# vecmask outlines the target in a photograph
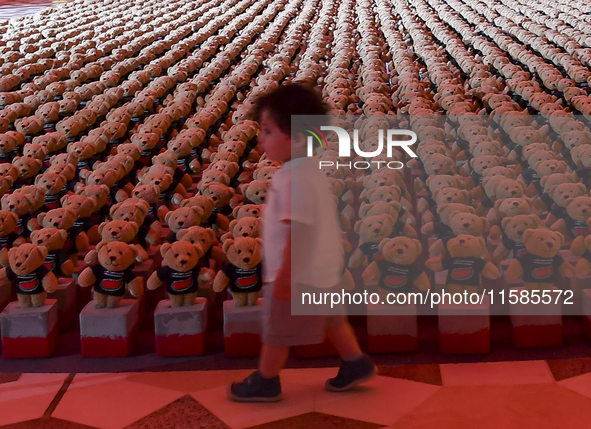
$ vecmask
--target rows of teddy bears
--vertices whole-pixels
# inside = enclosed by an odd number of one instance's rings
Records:
[[[581,272],[591,272],[587,221],[591,216],[591,199],[588,195],[591,161],[591,135],[584,120],[591,118],[589,24],[580,14],[583,2],[553,4],[504,1],[493,7],[475,1],[393,0],[328,2],[306,1],[215,1],[170,2],[164,7],[156,2],[106,1],[92,7],[80,0],[26,18],[0,23],[4,35],[0,41],[0,190],[2,195],[0,264],[17,289],[21,306],[38,306],[57,285],[57,277],[71,275],[78,265],[78,252],[85,252],[86,267],[77,278],[81,286],[94,285],[96,306],[117,306],[127,287],[134,296],[142,293],[144,283],[131,272],[134,265],[152,257],[160,245],[164,268],[153,274],[146,284],[151,290],[165,283],[174,305],[191,305],[199,284],[213,280],[216,292],[229,285],[237,305],[255,305],[260,287],[260,217],[270,179],[279,165],[262,157],[256,142],[257,124],[247,119],[257,97],[288,81],[322,84],[324,99],[345,126],[358,127],[362,151],[375,150],[380,128],[409,127],[419,135],[418,158],[407,165],[422,173],[411,188],[403,170],[383,169],[375,162],[366,170],[326,167],[345,232],[352,228],[361,237],[348,262],[351,268],[368,263],[363,279],[392,291],[407,290],[412,283],[423,289],[430,286],[423,272],[409,268],[422,252],[416,229],[434,238],[427,267],[436,270],[449,267],[448,285],[473,288],[475,271],[494,279],[499,262],[513,256],[507,274],[525,279],[530,287],[549,287],[557,273],[573,276],[573,266],[557,257],[566,235]],[[319,151],[322,160],[339,160],[335,144]],[[353,190],[361,190],[358,214],[354,209]],[[525,250],[547,265],[533,266]],[[393,152],[393,160],[405,161],[405,152]],[[385,155],[357,160],[390,161]],[[368,114],[370,118],[353,122],[352,115]],[[412,205],[414,192],[423,197]]]
[[[499,278],[499,264],[503,265],[509,280],[523,279],[527,289],[546,289],[552,287],[560,274],[566,277],[591,273],[591,198],[588,191],[591,162],[591,132],[587,129],[591,102],[588,85],[590,80],[588,34],[589,24],[578,18],[576,6],[560,5],[570,13],[567,20],[546,17],[523,2],[503,2],[505,6],[497,8],[470,1],[400,0],[392,3],[376,1],[379,25],[368,19],[367,30],[360,24],[361,37],[369,40],[376,51],[360,52],[363,66],[373,64],[371,53],[383,56],[364,88],[373,88],[371,102],[363,105],[363,112],[381,116],[356,124],[365,149],[375,148],[376,125],[410,127],[419,136],[418,158],[407,163],[417,175],[413,186],[419,200],[415,203],[423,237],[430,237],[428,268],[434,271],[448,270],[447,285],[453,290],[472,289],[480,285],[480,277]],[[412,284],[424,289],[430,287],[427,277],[419,270],[400,268],[412,264],[423,251],[416,233],[403,172],[375,168],[349,174],[330,166],[325,173],[343,182],[334,188],[341,205],[351,197],[346,188],[363,182],[359,220],[354,224],[361,243],[350,256],[349,267],[369,264],[363,276],[366,284],[378,284],[387,291],[407,291]],[[565,243],[570,246],[571,254],[566,261],[558,254]],[[390,78],[393,91],[380,87],[392,69],[395,73]],[[337,160],[336,147],[320,155]],[[391,105],[398,107],[398,115],[393,120]],[[346,206],[341,214],[351,214]],[[342,221],[345,230],[352,225]],[[576,271],[569,261],[576,261]]]
[[[127,290],[136,297],[143,293],[143,281],[133,273],[134,265],[162,253],[162,267],[147,280],[147,288],[154,289],[165,283],[174,306],[194,304],[198,285],[213,280],[213,290],[231,289],[236,306],[256,304],[261,285],[262,244],[259,237],[261,211],[270,179],[279,165],[260,156],[256,140],[259,125],[246,118],[257,97],[272,90],[300,66],[316,61],[303,47],[310,36],[326,30],[335,7],[329,3],[327,16],[318,15],[315,2],[292,1],[214,2],[199,2],[179,9],[132,9],[137,20],[102,20],[109,29],[97,27],[94,34],[113,33],[117,38],[101,43],[83,28],[84,44],[65,25],[63,33],[49,30],[71,10],[79,12],[80,20],[88,19],[81,1],[58,7],[60,14],[42,13],[26,26],[9,30],[2,45],[16,55],[26,39],[38,48],[55,39],[48,49],[64,48],[72,39],[74,54],[57,52],[49,73],[16,82],[16,73],[2,76],[2,119],[7,125],[0,136],[5,162],[0,166],[5,180],[2,201],[2,272],[15,286],[21,307],[42,305],[47,293],[56,289],[58,276],[70,277],[78,265],[78,255],[81,251],[87,266],[77,277],[81,287],[93,286],[96,307],[116,307]],[[110,2],[98,7],[98,16],[108,16],[127,2]],[[66,79],[49,83],[60,69]],[[76,46],[93,47],[80,53]]]

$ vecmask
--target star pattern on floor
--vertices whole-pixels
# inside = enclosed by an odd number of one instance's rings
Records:
[[[233,381],[242,380],[252,370],[177,371],[89,374],[0,374],[0,429],[190,429],[194,428],[213,429],[348,429],[404,428],[423,429],[435,427],[439,429],[488,428],[585,428],[591,420],[591,359],[578,359],[385,366],[379,366],[378,376],[351,392],[333,393],[324,390],[324,381],[336,374],[337,368],[285,369],[281,375],[284,401],[272,404],[250,404],[231,402],[226,398],[226,386]]]

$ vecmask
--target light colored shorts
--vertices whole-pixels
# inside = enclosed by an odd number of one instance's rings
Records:
[[[278,300],[273,297],[273,290],[274,282],[264,284],[263,323],[263,343],[268,345],[281,346],[292,346],[318,344],[322,343],[326,338],[326,332],[328,328],[335,327],[347,323],[347,317],[345,314],[344,306],[340,309],[334,309],[341,314],[325,315],[292,315],[291,306],[291,302]]]

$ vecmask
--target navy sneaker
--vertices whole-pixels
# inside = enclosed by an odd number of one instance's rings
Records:
[[[242,402],[279,402],[282,398],[282,394],[280,380],[278,376],[273,378],[264,378],[256,371],[240,383],[234,383],[228,387],[228,395],[231,400]]]
[[[361,383],[374,377],[377,373],[377,369],[370,357],[365,354],[357,360],[348,362],[344,360],[336,377],[326,381],[325,386],[328,391],[335,392],[341,392],[349,390]]]

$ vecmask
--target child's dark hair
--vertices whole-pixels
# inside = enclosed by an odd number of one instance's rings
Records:
[[[322,116],[327,114],[328,109],[318,94],[312,87],[299,84],[289,84],[282,86],[268,94],[261,97],[257,100],[255,111],[255,121],[260,122],[262,111],[268,111],[277,124],[281,131],[287,134],[291,133],[291,116]],[[317,118],[319,122],[323,119]]]

